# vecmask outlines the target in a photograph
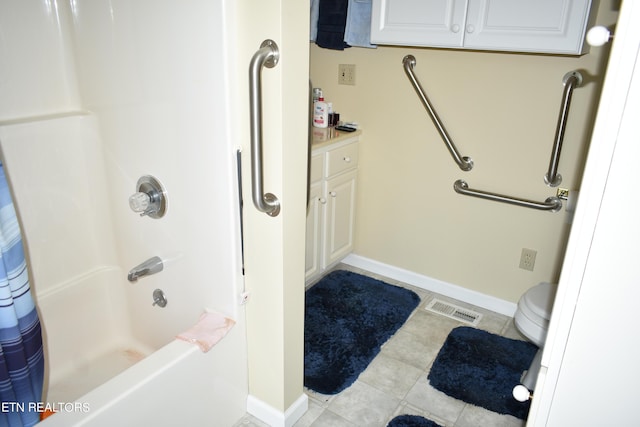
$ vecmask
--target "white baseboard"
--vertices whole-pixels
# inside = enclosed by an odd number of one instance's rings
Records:
[[[350,254],[341,262],[377,274],[409,284],[413,286],[433,292],[489,310],[512,317],[516,310],[517,304],[491,296],[456,285],[445,282],[373,260],[356,254]]]
[[[292,427],[306,412],[308,408],[308,396],[303,393],[285,412],[281,412],[259,399],[251,395],[247,396],[247,412],[272,427]]]

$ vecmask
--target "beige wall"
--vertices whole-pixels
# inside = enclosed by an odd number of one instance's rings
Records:
[[[529,287],[540,281],[557,281],[569,227],[565,211],[550,213],[459,195],[453,191],[454,180],[465,179],[472,188],[541,201],[556,193],[542,181],[548,166],[561,100],[563,75],[579,68],[587,83],[574,92],[559,169],[563,177],[562,188],[578,189],[609,48],[592,48],[590,53],[581,57],[569,57],[402,47],[352,48],[337,52],[310,45],[310,73],[314,87],[320,87],[342,119],[359,122],[364,132],[362,136],[355,252],[359,255],[513,302]],[[408,54],[415,55],[417,63],[414,71],[462,155],[471,157],[476,164],[471,172],[462,172],[455,164],[404,73],[401,60]],[[616,22],[616,0],[601,0],[595,24],[610,26]],[[356,86],[337,85],[338,67],[340,63],[356,64]],[[519,268],[520,253],[523,247],[537,250],[535,269],[531,272]]]
[[[237,35],[237,73],[246,77],[250,60],[265,39],[273,39],[279,47],[280,59],[276,67],[261,70],[262,87],[264,191],[274,193],[281,202],[281,212],[276,218],[257,211],[252,202],[251,191],[248,84],[240,84],[236,98],[240,115],[236,125],[242,147],[245,284],[252,297],[246,306],[248,347],[249,395],[248,411],[271,425],[281,425],[283,414],[297,404],[305,403],[294,409],[306,411],[303,383],[305,205],[306,190],[305,181],[297,178],[306,175],[306,146],[308,103],[305,95],[308,91],[308,46],[305,37],[309,32],[309,21],[301,18],[309,11],[309,3],[296,0],[271,0],[264,2],[242,1],[234,3],[242,26]]]

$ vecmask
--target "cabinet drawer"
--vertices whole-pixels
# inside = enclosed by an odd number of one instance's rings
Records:
[[[329,151],[327,154],[327,178],[350,169],[356,168],[358,163],[358,143],[354,143]]]
[[[322,154],[318,155],[311,156],[310,163],[310,183],[314,183],[318,182],[322,179],[324,170],[323,165],[323,160],[324,156]]]

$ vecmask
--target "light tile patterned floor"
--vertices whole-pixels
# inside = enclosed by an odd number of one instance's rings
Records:
[[[403,414],[421,415],[446,427],[475,427],[480,426],[503,427],[522,427],[526,423],[514,417],[495,413],[452,398],[432,388],[428,383],[427,376],[435,357],[452,329],[466,324],[423,309],[434,297],[483,314],[478,328],[511,338],[524,339],[515,328],[512,318],[469,305],[464,303],[345,265],[337,267],[350,270],[411,289],[421,297],[421,304],[397,333],[382,347],[381,351],[353,385],[337,395],[327,396],[305,389],[309,399],[309,410],[294,426],[299,427],[385,427],[395,416]],[[265,427],[269,426],[247,414],[234,427]]]

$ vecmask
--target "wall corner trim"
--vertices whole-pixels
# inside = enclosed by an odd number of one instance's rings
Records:
[[[279,411],[261,400],[251,395],[247,396],[247,412],[269,425],[273,427],[292,427],[306,412],[308,408],[308,396],[303,393],[285,412]]]

